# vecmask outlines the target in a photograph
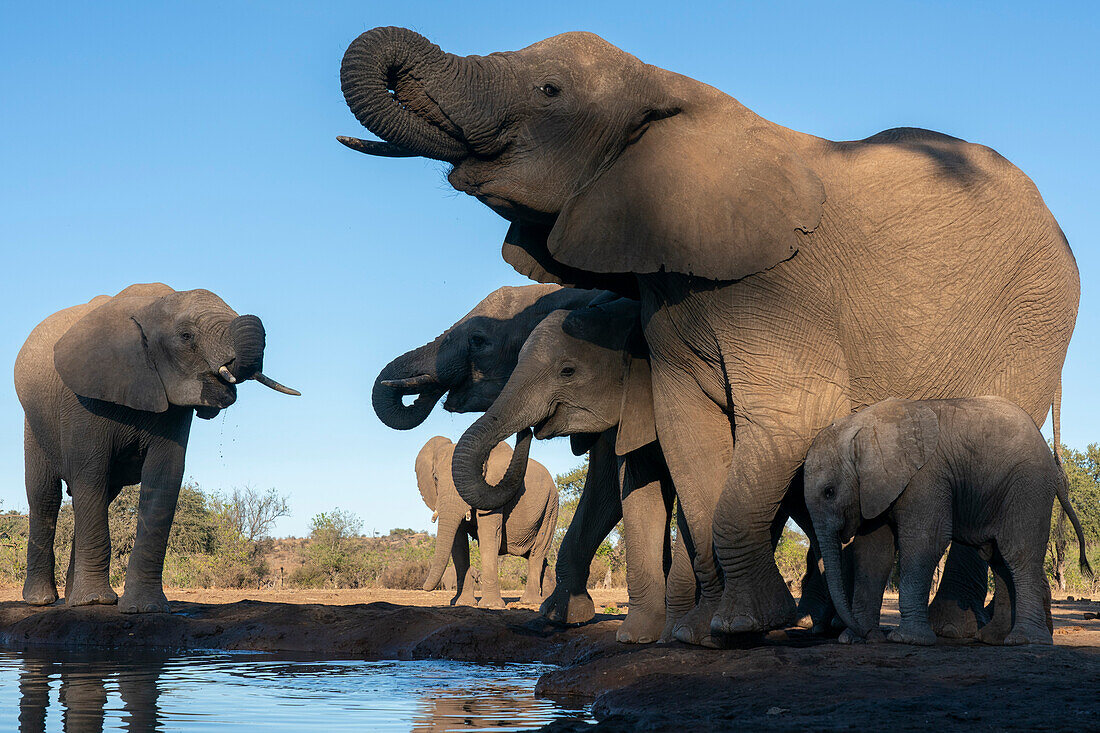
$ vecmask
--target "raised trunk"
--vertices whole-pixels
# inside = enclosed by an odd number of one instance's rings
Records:
[[[461,161],[469,152],[462,130],[455,124],[453,116],[441,108],[440,96],[446,96],[446,91],[467,75],[463,68],[467,60],[444,52],[419,34],[404,28],[385,27],[373,29],[359,36],[347,49],[341,67],[342,88],[347,104],[360,123],[385,140],[420,155],[450,162]]]
[[[437,402],[449,388],[440,382],[437,372],[437,357],[441,337],[431,343],[409,352],[391,361],[379,374],[372,389],[372,405],[379,419],[391,429],[404,430],[415,428],[424,422]],[[404,405],[403,396],[418,395],[410,405]]]
[[[484,415],[467,430],[456,445],[452,461],[452,476],[457,490],[464,500],[473,507],[480,510],[493,510],[505,505],[519,492],[523,485],[532,434],[529,428],[523,426],[517,434],[516,445],[508,467],[502,479],[494,486],[487,483],[485,475],[487,461],[493,448],[512,431],[506,427],[501,433],[501,422],[490,412]]]
[[[241,381],[251,378],[256,374],[262,372],[264,351],[266,343],[265,329],[260,319],[254,315],[242,315],[234,319],[229,325],[229,336],[234,350],[234,361],[228,365],[230,371],[237,381]]]
[[[434,590],[439,583],[445,571],[452,552],[453,545],[462,520],[462,515],[454,513],[450,507],[444,507],[440,514],[434,554],[432,563],[422,589],[429,591]]]
[[[840,542],[839,538],[835,532],[829,532],[819,543],[819,547],[825,567],[827,582],[834,606],[838,614],[847,627],[862,638],[866,636],[867,630],[861,628],[856,624],[845,589],[842,571]]]

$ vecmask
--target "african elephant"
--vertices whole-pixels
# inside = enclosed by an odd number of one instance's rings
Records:
[[[454,561],[458,588],[451,604],[474,605],[473,582],[470,564],[468,536],[478,540],[481,550],[482,571],[481,576],[482,598],[476,605],[492,608],[504,608],[499,585],[498,562],[500,553],[528,559],[528,575],[520,604],[538,605],[553,586],[546,558],[556,530],[558,507],[557,487],[547,469],[534,460],[528,460],[522,480],[523,488],[514,499],[499,509],[473,512],[456,491],[451,475],[451,463],[454,445],[447,437],[435,436],[425,444],[416,458],[415,471],[421,496],[439,522],[434,557],[423,588],[430,591],[438,586],[450,558]],[[501,443],[492,448],[486,468],[490,477],[497,481],[503,476],[513,454],[507,444]]]
[[[445,409],[454,412],[482,412],[491,406],[515,368],[519,352],[532,330],[549,314],[559,309],[572,310],[615,297],[608,293],[541,284],[503,288],[494,291],[465,316],[431,342],[397,357],[380,372],[371,395],[375,412],[386,425],[397,429],[412,429],[425,420],[436,402],[446,393]],[[541,611],[551,621],[569,624],[582,623],[594,618],[595,608],[587,587],[591,562],[599,546],[623,516],[619,473],[614,449],[615,435],[613,430],[606,434],[571,436],[575,455],[590,454],[589,470],[574,517],[561,544],[555,565],[556,582],[554,591],[544,602]],[[621,641],[649,641],[662,631],[651,616],[643,623],[633,604],[617,634]],[[630,507],[645,518],[664,512],[664,501],[659,491],[635,491]],[[636,570],[640,577],[655,576],[663,572],[660,564]],[[660,547],[665,529],[644,543]],[[403,405],[403,396],[417,395],[411,405]]]
[[[853,539],[862,524],[881,518],[896,539],[900,561],[900,626],[886,637],[891,641],[928,645],[937,639],[928,621],[928,598],[935,566],[951,540],[978,548],[990,561],[997,579],[994,620],[979,631],[979,638],[992,644],[1053,643],[1049,621],[1050,592],[1043,568],[1053,501],[1056,495],[1078,534],[1081,567],[1090,575],[1082,528],[1068,498],[1066,476],[1029,415],[1009,401],[995,396],[956,399],[912,401],[889,399],[840,419],[820,432],[813,442],[805,460],[805,495],[825,565],[828,584],[839,615],[856,637],[863,638],[871,627],[850,608],[842,578],[841,545]],[[863,559],[858,552],[852,571],[854,584],[872,586],[866,596],[875,629],[882,595],[893,565],[893,552]]]
[[[179,291],[159,283],[131,285],[113,297],[103,296],[53,314],[34,329],[16,357],[15,387],[25,413],[25,459],[30,528],[24,601],[37,606],[57,601],[53,546],[63,480],[73,498],[75,531],[65,593],[69,605],[112,604],[119,601],[109,582],[110,540],[107,525],[107,506],[124,486],[141,482],[137,536],[130,557],[120,609],[126,613],[168,610],[160,579],[167,541],[183,476],[185,453],[193,414],[208,420],[235,402],[237,385],[250,378],[285,394],[300,394],[262,375],[265,330],[258,316],[239,315],[214,294],[205,290]]]
[[[463,57],[450,55],[407,28],[377,28],[360,35],[346,50],[340,74],[344,96],[354,116],[384,142],[341,138],[347,146],[371,154],[432,157],[453,165],[447,179],[510,221],[502,254],[518,271],[538,281],[609,290],[641,300],[645,340],[649,344],[656,429],[705,572],[697,623],[720,633],[754,632],[789,624],[796,608],[770,553],[769,540],[788,489],[800,492],[799,471],[813,435],[836,418],[888,397],[938,398],[996,394],[1013,400],[1040,424],[1055,398],[1079,300],[1079,276],[1066,239],[1030,179],[991,149],[925,129],[897,128],[857,141],[835,142],[792,130],[763,119],[726,94],[701,82],[644,63],[591,33],[564,33],[515,52]],[[973,628],[984,599],[987,567],[970,547],[951,551],[935,608],[943,632]]]

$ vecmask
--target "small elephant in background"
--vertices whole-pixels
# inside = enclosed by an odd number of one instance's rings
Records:
[[[239,315],[215,294],[206,290],[176,291],[161,283],[132,285],[114,296],[103,296],[53,314],[32,330],[15,363],[15,387],[25,413],[25,459],[30,528],[24,600],[33,605],[48,605],[58,600],[54,568],[54,541],[63,480],[73,498],[75,528],[65,590],[68,605],[119,604],[123,613],[168,611],[168,604],[162,588],[163,560],[184,471],[185,454],[193,414],[208,420],[235,402],[237,385],[250,378],[285,394],[299,395],[262,374],[266,332],[258,316]],[[125,485],[141,484],[137,534],[128,565],[121,603],[109,582],[110,540],[107,521],[108,505]]]
[[[469,536],[478,541],[481,549],[481,599],[476,605],[489,608],[503,608],[498,571],[499,554],[526,558],[528,562],[527,580],[520,604],[538,606],[553,589],[553,575],[549,569],[547,558],[557,525],[558,495],[556,484],[546,468],[534,460],[527,460],[521,489],[507,504],[496,510],[474,511],[458,494],[451,476],[451,462],[455,446],[447,437],[437,436],[430,439],[419,452],[415,464],[418,487],[425,503],[434,512],[433,519],[439,521],[434,557],[423,588],[430,591],[438,586],[450,559],[454,561],[457,586],[451,605],[475,605],[473,576],[469,553]],[[513,459],[513,450],[505,443],[499,443],[491,452],[486,469],[491,480],[501,480]],[[516,454],[526,455],[526,451],[517,448]]]
[[[979,630],[978,640],[1003,644],[1053,643],[1049,612],[1050,593],[1043,566],[1053,502],[1056,495],[1078,534],[1081,567],[1090,576],[1082,528],[1069,501],[1064,473],[1029,415],[1008,399],[989,397],[912,401],[888,399],[835,422],[817,435],[807,455],[805,466],[805,497],[825,566],[827,582],[838,614],[854,636],[864,638],[876,622],[885,586],[893,565],[893,551],[868,552],[855,548],[852,570],[859,614],[854,614],[845,593],[840,547],[868,523],[879,521],[894,535],[899,556],[901,625],[887,636],[891,641],[930,646],[937,640],[928,619],[928,601],[934,568],[951,540],[976,548],[992,566],[996,581],[993,619]]]

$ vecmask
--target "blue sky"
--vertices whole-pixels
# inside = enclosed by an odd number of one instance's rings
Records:
[[[438,162],[370,159],[342,148],[334,136],[363,134],[341,98],[338,71],[343,50],[360,32],[380,24],[409,26],[459,55],[516,49],[562,31],[591,30],[644,60],[711,83],[774,122],[832,139],[854,139],[900,124],[927,127],[992,146],[1032,176],[1075,250],[1083,285],[1080,315],[1064,373],[1063,440],[1075,448],[1100,440],[1100,403],[1095,366],[1100,359],[1096,176],[1100,166],[1097,86],[1099,13],[1094,3],[1045,4],[1006,2],[962,9],[959,3],[596,3],[553,3],[183,3],[8,3],[0,11],[0,215],[0,364],[11,364],[26,335],[46,314],[137,282],[161,280],[179,289],[208,287],[239,311],[260,314],[269,330],[265,372],[304,392],[298,400],[245,384],[237,405],[212,422],[195,421],[188,458],[188,476],[209,490],[274,487],[289,495],[294,515],[278,524],[278,534],[305,534],[311,515],[338,505],[361,515],[366,531],[431,526],[414,484],[413,456],[436,433],[457,438],[473,418],[438,411],[414,432],[384,429],[369,407],[370,383],[389,358],[432,338],[496,287],[524,282],[498,255],[506,224],[485,207],[448,187]],[[9,377],[0,384],[0,497],[4,508],[23,508],[22,415]],[[557,473],[576,465],[565,441],[536,443],[532,455]]]

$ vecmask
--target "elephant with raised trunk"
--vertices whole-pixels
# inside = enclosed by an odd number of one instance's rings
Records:
[[[535,326],[556,310],[572,310],[617,297],[606,292],[539,284],[497,289],[437,338],[392,360],[376,377],[372,398],[375,412],[385,424],[396,429],[411,429],[422,423],[435,405],[445,394],[444,408],[453,412],[482,412],[490,408],[514,370],[520,350]],[[551,621],[566,624],[584,623],[595,616],[594,604],[587,588],[591,562],[599,546],[623,516],[619,468],[615,448],[615,429],[602,433],[570,436],[575,455],[590,454],[589,469],[575,515],[561,543],[555,565],[556,584],[553,592],[544,602],[541,611]],[[663,627],[652,619],[664,602],[660,599],[655,607],[641,614],[633,603],[618,637],[625,642],[655,641]],[[631,504],[639,516],[647,518],[665,513],[661,492],[634,492]],[[660,557],[654,566],[634,567],[636,577],[663,576]],[[660,547],[668,530],[664,529],[644,540],[646,545]],[[405,405],[402,399],[415,395],[411,404]]]
[[[481,549],[481,598],[476,605],[491,608],[505,607],[500,592],[498,569],[499,555],[510,555],[528,559],[528,571],[525,589],[519,603],[538,606],[553,587],[547,557],[556,529],[558,509],[558,494],[555,482],[545,467],[533,460],[528,460],[521,481],[522,488],[506,505],[492,511],[474,510],[459,496],[452,479],[451,467],[454,444],[444,436],[435,436],[425,444],[416,458],[415,469],[420,495],[439,521],[433,561],[423,587],[430,591],[438,586],[450,559],[454,561],[457,583],[456,594],[450,604],[474,605],[473,579],[469,553],[469,536],[477,540]],[[514,454],[505,442],[493,447],[486,465],[487,475],[495,482],[503,477]]]
[[[774,525],[787,491],[800,492],[800,467],[813,436],[836,418],[889,397],[920,399],[994,394],[1013,400],[1040,424],[1055,398],[1079,299],[1079,276],[1066,239],[1030,179],[991,149],[932,131],[899,127],[856,141],[837,142],[794,131],[760,117],[725,93],[698,81],[645,63],[590,33],[564,33],[515,52],[463,57],[448,54],[411,30],[380,27],[360,35],[345,52],[340,81],[350,110],[382,143],[343,139],[348,146],[370,154],[427,156],[451,163],[448,180],[511,221],[502,254],[518,271],[538,281],[610,290],[640,299],[645,339],[649,346],[657,432],[704,571],[700,603],[713,612],[704,633],[756,632],[788,624],[796,609],[769,547]],[[975,550],[953,546],[932,614],[941,633],[972,633],[981,612],[988,569]]]
[[[193,414],[208,420],[235,402],[238,384],[250,379],[287,394],[299,394],[262,374],[266,335],[259,317],[238,314],[209,290],[176,291],[160,283],[132,285],[113,297],[101,296],[48,317],[33,330],[15,361],[15,387],[25,413],[25,459],[30,528],[24,600],[33,605],[48,605],[58,599],[54,571],[54,540],[63,480],[73,498],[75,531],[65,590],[68,605],[118,604],[123,613],[168,611],[161,581],[164,556],[184,470],[185,453]],[[137,534],[126,572],[124,593],[120,601],[109,583],[110,539],[107,524],[107,507],[124,486],[141,483]]]

